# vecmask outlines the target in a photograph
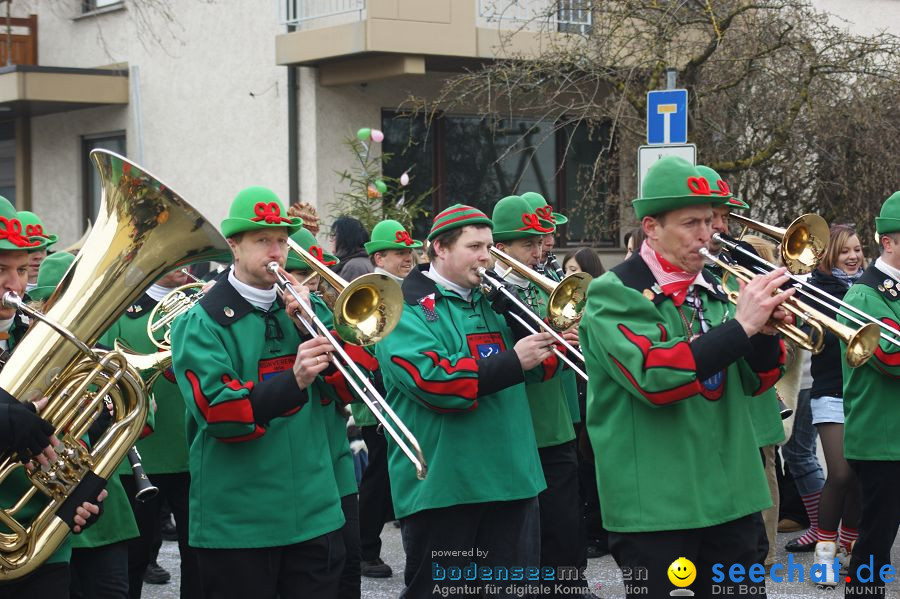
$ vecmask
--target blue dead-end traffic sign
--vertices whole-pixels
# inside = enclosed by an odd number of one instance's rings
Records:
[[[682,144],[687,143],[687,108],[688,92],[684,89],[675,89],[673,90],[658,90],[648,92],[647,103],[647,143],[653,145]]]

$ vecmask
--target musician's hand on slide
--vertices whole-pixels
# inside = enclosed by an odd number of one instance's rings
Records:
[[[760,332],[771,334],[774,330],[770,321],[774,318],[784,318],[784,310],[779,307],[785,300],[793,295],[796,290],[779,291],[780,287],[788,281],[787,269],[780,267],[767,274],[755,276],[748,284],[742,282],[736,308],[735,318],[743,327],[748,338]]]
[[[293,368],[295,377],[300,388],[304,389],[314,382],[317,376],[330,365],[333,346],[329,340],[320,335],[300,344]]]
[[[556,341],[551,334],[546,332],[526,336],[518,341],[513,348],[517,355],[523,370],[529,370],[535,367],[552,355],[552,350]]]

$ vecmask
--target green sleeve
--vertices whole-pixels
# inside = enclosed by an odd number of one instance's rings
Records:
[[[376,346],[376,356],[381,368],[391,373],[392,383],[400,387],[405,395],[412,398],[426,408],[443,413],[465,412],[476,409],[479,395],[479,365],[471,355],[459,348],[446,347],[433,332],[431,326],[421,319],[406,305],[397,327]]]
[[[874,368],[880,373],[892,378],[900,378],[900,347],[880,337],[879,344],[871,358],[866,362],[865,367]],[[865,285],[852,286],[845,297],[844,301],[867,314],[874,315],[889,314],[893,312],[889,307],[885,306],[885,300],[878,296]],[[883,317],[879,319],[884,323],[895,328],[897,332],[892,336],[896,339],[900,339],[900,323],[890,317]],[[839,314],[837,320],[857,330],[861,326],[848,320]],[[846,351],[846,344],[841,343],[842,351]]]
[[[241,381],[228,354],[224,343],[217,331],[206,322],[199,306],[174,321],[171,333],[173,352],[173,365],[177,383],[185,400],[187,408],[201,431],[225,442],[241,442],[256,439],[266,432],[255,420],[249,396],[254,385],[253,381]]]

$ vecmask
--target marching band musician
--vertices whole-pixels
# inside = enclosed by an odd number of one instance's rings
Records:
[[[539,496],[541,547],[541,567],[578,567],[586,548],[581,526],[581,513],[578,490],[577,461],[572,413],[567,404],[567,397],[562,375],[537,382],[530,382],[525,386],[543,473],[548,486]],[[491,219],[494,224],[493,236],[496,248],[533,269],[541,259],[543,253],[542,240],[555,229],[553,223],[540,217],[522,196],[507,196],[495,204]],[[520,300],[542,318],[546,318],[548,309],[548,294],[534,283],[524,278],[498,259],[494,269],[505,281],[509,282]],[[564,583],[584,590],[584,581],[568,581]],[[575,398],[577,407],[577,389]]]
[[[397,445],[389,442],[389,470],[395,511],[401,522],[401,534],[406,556],[403,598],[433,597],[467,583],[448,582],[439,569],[469,566],[473,561],[480,567],[536,567],[540,558],[538,493],[545,488],[536,444],[532,433],[531,417],[523,382],[545,378],[542,363],[552,355],[553,337],[546,332],[515,340],[510,329],[482,293],[479,269],[489,267],[492,222],[481,210],[457,203],[436,215],[428,238],[430,264],[413,269],[403,282],[404,309],[395,330],[376,345],[376,356],[382,369],[388,403],[420,441],[431,467],[426,480],[418,480]]]
[[[26,293],[31,291],[37,285],[37,281],[40,265],[47,256],[49,247],[58,241],[58,236],[45,231],[42,220],[35,213],[28,211],[19,211],[18,216],[21,222],[23,229],[23,233],[30,238],[42,242],[39,246],[29,251],[29,268],[28,273],[29,279],[26,289]]]
[[[861,511],[859,523],[859,536],[852,551],[844,596],[871,595],[884,596],[885,588],[881,569],[890,564],[891,551],[900,523],[900,414],[897,401],[900,396],[900,353],[897,346],[882,339],[871,360],[857,368],[849,368],[845,359],[842,363],[845,423],[844,430],[844,454],[856,474],[861,490]],[[843,297],[846,303],[881,321],[895,330],[887,336],[900,341],[900,216],[900,192],[895,192],[884,203],[876,220],[876,230],[879,235],[880,255]],[[861,582],[858,575],[860,565],[873,565],[870,582]],[[838,321],[855,328],[859,326],[838,314]],[[841,352],[847,351],[842,341]]]
[[[378,422],[364,403],[355,401],[351,406],[355,422],[360,428],[368,453],[368,461],[359,486],[361,554],[362,562],[362,575],[375,578],[386,578],[393,575],[391,568],[381,558],[381,534],[385,523],[394,519],[387,459],[387,443],[385,435],[378,430]],[[402,224],[395,220],[388,219],[377,223],[371,232],[371,240],[363,245],[375,267],[374,272],[388,276],[401,284],[416,264],[414,250],[423,247],[422,241],[414,240]],[[374,354],[366,357],[371,363],[376,388],[384,395],[383,381]]]
[[[175,374],[189,411],[188,436],[191,479],[189,539],[197,554],[204,598],[262,598],[335,597],[345,554],[340,530],[344,521],[329,448],[324,408],[313,382],[330,364],[331,345],[322,336],[304,342],[276,294],[275,277],[266,268],[271,261],[286,264],[288,235],[302,226],[300,218],[288,218],[277,195],[264,187],[250,187],[238,193],[221,228],[235,259],[228,276],[218,281],[192,309],[175,320],[171,333]]]
[[[694,563],[694,571],[674,570],[676,577],[696,574],[695,595],[710,596],[713,563],[742,564],[746,570],[757,561],[757,531],[752,515],[771,504],[747,404],[773,385],[780,375],[784,352],[771,324],[786,316],[779,306],[790,293],[773,294],[787,279],[782,268],[755,278],[742,289],[736,307],[729,303],[719,280],[703,269],[704,258],[700,251],[711,239],[712,206],[724,203],[727,198],[712,194],[707,180],[688,161],[670,156],[653,164],[643,182],[643,196],[632,202],[647,238],[636,255],[592,283],[579,333],[590,379],[586,422],[594,449],[604,527],[610,531],[610,550],[623,573],[638,577],[626,582],[626,597],[662,596],[674,589],[667,572],[681,556]],[[747,582],[754,594],[765,594],[764,583]],[[725,593],[737,594],[737,583],[722,581]]]
[[[323,416],[327,432],[329,448],[345,523],[340,531],[345,549],[345,559],[338,586],[337,599],[359,599],[361,595],[359,511],[358,488],[353,457],[348,440],[344,403],[355,399],[346,392],[339,395],[336,389],[340,375],[330,369],[323,372],[316,380],[315,385],[324,407]],[[324,252],[311,232],[302,227],[291,235],[291,239],[316,258],[323,265],[330,268],[339,263],[339,259],[334,255]],[[293,252],[289,252],[285,269],[298,280],[304,280],[313,269]],[[319,295],[310,293],[310,302],[317,316],[330,330],[332,323],[332,311]],[[319,277],[315,275],[307,285],[311,292],[319,285]],[[289,296],[285,301],[289,311],[293,305],[293,299]]]
[[[58,443],[52,425],[38,416],[36,412],[46,404],[46,398],[35,403],[24,404],[0,389],[0,447],[5,451],[15,451],[19,457],[29,456],[42,465],[46,465],[57,458],[54,448]],[[13,292],[20,296],[24,295],[29,276],[29,251],[46,248],[46,240],[23,236],[25,231],[12,204],[0,196],[0,293]],[[19,599],[23,597],[46,599],[66,599],[69,595],[71,541],[68,537],[51,557],[28,576],[0,584],[0,599]],[[0,369],[28,326],[27,320],[13,308],[0,306],[0,347],[6,355],[2,360]],[[85,502],[77,508],[73,520],[72,531],[77,533],[93,522],[100,513],[100,504],[108,494],[104,488],[96,503]],[[30,484],[17,474],[7,479],[0,489],[0,507],[9,508],[21,497],[21,492]],[[17,519],[27,522],[34,518],[43,507],[39,500],[31,500],[17,515]]]
[[[128,548],[128,585],[130,599],[139,599],[144,581],[143,576],[152,558],[155,543],[159,542],[159,519],[163,499],[167,500],[175,520],[180,558],[180,596],[186,599],[201,596],[196,557],[188,543],[189,517],[188,501],[190,482],[188,463],[188,449],[185,428],[185,403],[170,367],[162,376],[157,376],[149,392],[156,401],[152,434],[144,435],[136,444],[144,471],[159,490],[157,495],[143,501],[135,500],[136,486],[128,460],[124,460],[118,471],[131,504],[139,535],[133,536]],[[127,308],[124,314],[101,338],[100,344],[112,349],[117,338],[133,351],[143,354],[157,352],[158,348],[148,336],[147,324],[154,306],[174,289],[190,282],[190,277],[179,268],[163,276]],[[165,330],[160,330],[156,338],[160,339]]]

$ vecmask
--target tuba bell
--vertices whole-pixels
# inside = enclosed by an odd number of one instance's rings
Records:
[[[36,469],[28,473],[16,454],[0,454],[0,495],[6,499],[0,507],[0,581],[14,580],[35,571],[58,547],[70,530],[59,514],[70,496],[84,494],[86,486],[113,475],[138,437],[146,419],[148,404],[140,377],[121,354],[91,349],[98,339],[153,282],[168,271],[193,262],[208,260],[228,249],[222,236],[196,209],[143,168],[112,152],[95,149],[91,154],[103,186],[99,214],[77,258],[45,304],[46,315],[26,310],[37,318],[0,373],[0,386],[24,403],[49,396],[49,403],[40,415],[53,425],[61,443],[56,449],[59,459],[47,469]],[[79,442],[106,399],[112,401],[112,424],[88,452]],[[22,305],[15,297],[5,299],[9,305]]]

